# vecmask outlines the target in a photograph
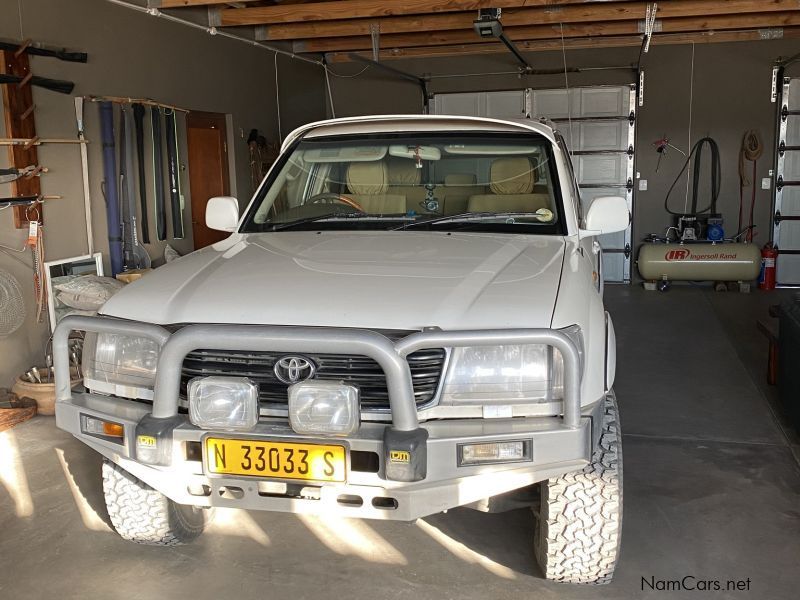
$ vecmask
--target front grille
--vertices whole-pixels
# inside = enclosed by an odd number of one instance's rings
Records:
[[[287,385],[276,378],[273,369],[276,361],[289,353],[277,352],[198,350],[188,354],[182,366],[181,393],[185,396],[187,383],[191,378],[201,376],[231,376],[248,377],[259,385],[259,399],[260,403],[286,404],[288,400]],[[314,380],[340,380],[359,387],[362,409],[389,409],[387,386],[385,376],[379,364],[369,357],[358,355],[303,353],[299,354],[313,361],[318,366]],[[426,349],[411,354],[407,357],[412,378],[416,403],[419,407],[429,402],[434,398],[439,385],[445,360],[445,349]]]

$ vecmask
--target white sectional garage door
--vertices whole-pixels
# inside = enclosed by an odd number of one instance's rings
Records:
[[[524,118],[530,115],[528,108],[530,90],[513,90],[511,91],[455,93],[449,94],[435,94],[433,108],[435,114],[467,116],[476,116],[500,118]]]
[[[595,197],[607,195],[621,195],[626,197],[631,213],[633,208],[634,151],[635,135],[635,85],[620,86],[599,86],[564,89],[524,90],[446,94],[436,94],[433,106],[435,114],[447,114],[504,118],[547,118],[556,122],[571,151],[577,178],[581,189],[584,212]],[[604,278],[608,282],[630,282],[631,231],[630,226],[626,231],[602,237]]]
[[[800,286],[800,78],[784,78],[778,117],[778,135],[777,162],[773,225],[773,239],[779,251],[776,274],[777,284],[785,286]]]

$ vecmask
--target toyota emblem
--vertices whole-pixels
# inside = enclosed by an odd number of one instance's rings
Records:
[[[302,356],[292,355],[288,355],[280,358],[276,361],[273,370],[277,379],[286,384],[292,384],[312,378],[316,372],[316,366],[313,361]]]

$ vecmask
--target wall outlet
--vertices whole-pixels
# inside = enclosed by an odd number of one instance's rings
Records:
[[[645,179],[640,179],[639,182],[639,190],[642,191],[646,191],[648,188],[648,181]]]
[[[766,177],[761,179],[761,189],[763,190],[767,190],[771,189],[771,179],[770,177]]]

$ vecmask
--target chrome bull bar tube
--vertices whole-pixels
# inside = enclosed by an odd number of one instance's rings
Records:
[[[69,363],[68,339],[71,331],[84,331],[98,333],[109,333],[139,337],[145,337],[154,341],[162,348],[170,337],[170,332],[161,326],[106,317],[74,316],[67,316],[60,320],[53,334],[52,346],[56,400],[69,400],[71,396],[71,381]]]
[[[107,317],[69,316],[60,321],[53,335],[53,353],[57,400],[69,400],[71,396],[68,349],[68,336],[74,330],[146,337],[158,343],[161,348],[156,376],[152,416],[158,419],[173,418],[178,412],[181,366],[188,353],[200,349],[295,352],[356,353],[370,357],[380,365],[386,376],[393,427],[397,432],[412,432],[419,428],[411,375],[406,356],[423,348],[513,344],[543,344],[553,346],[561,352],[564,362],[564,426],[573,429],[578,428],[580,420],[580,362],[577,347],[566,334],[554,329],[505,329],[474,331],[427,331],[413,334],[393,344],[388,338],[376,332],[356,329],[249,325],[188,325],[172,335],[162,326]]]
[[[327,328],[262,326],[254,325],[190,325],[172,335],[162,350],[155,383],[153,416],[157,418],[171,417],[177,413],[182,362],[188,353],[194,350],[210,347],[216,350],[237,350],[291,352],[356,353],[370,357],[380,365],[386,375],[393,426],[400,431],[413,431],[419,427],[410,370],[407,361],[397,353],[391,341],[381,334],[366,330]]]

